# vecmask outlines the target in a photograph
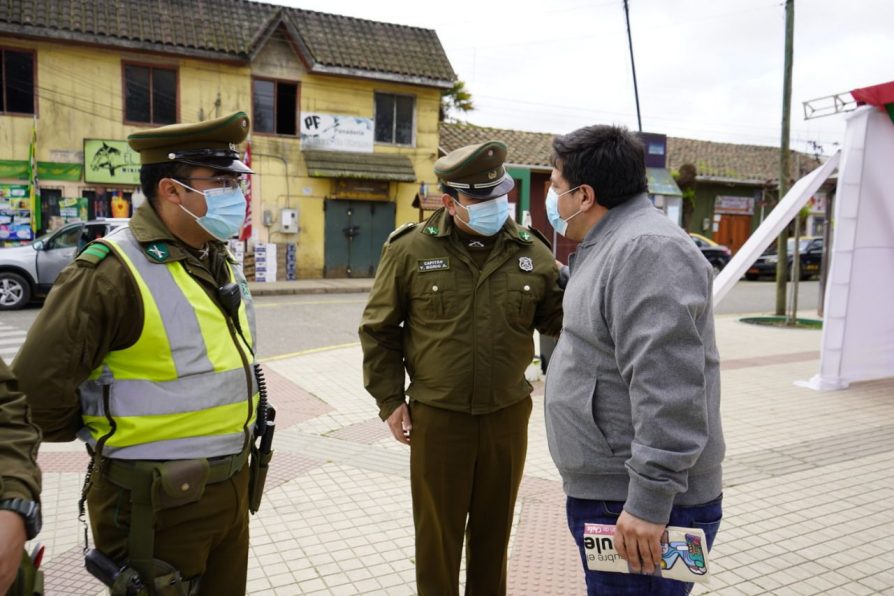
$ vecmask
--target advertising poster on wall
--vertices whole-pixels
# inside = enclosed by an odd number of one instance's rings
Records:
[[[69,198],[62,198],[59,202],[59,206],[60,216],[65,223],[76,221],[86,221],[88,217],[87,213],[88,201],[85,197],[73,197]]]
[[[25,185],[18,185],[0,184],[0,242],[5,244],[33,240],[33,233],[31,227],[31,208],[29,186]]]
[[[84,139],[84,176],[86,182],[113,185],[132,185],[136,186],[140,185],[139,172],[141,163],[139,154],[131,149],[126,141],[95,139]]]
[[[301,122],[300,138],[302,150],[342,151],[372,153],[374,146],[374,123],[372,119],[352,116],[317,113],[304,113]]]

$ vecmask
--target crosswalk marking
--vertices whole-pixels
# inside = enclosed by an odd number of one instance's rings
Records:
[[[7,364],[10,364],[24,342],[27,336],[27,331],[14,327],[8,325],[0,324],[0,355]]]

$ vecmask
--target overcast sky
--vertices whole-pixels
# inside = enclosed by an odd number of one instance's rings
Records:
[[[319,11],[435,29],[457,74],[471,91],[476,107],[466,120],[484,126],[561,133],[594,123],[619,123],[636,130],[636,111],[622,0],[454,0],[434,3],[423,0],[273,0],[278,3]],[[751,144],[778,145],[780,136],[784,51],[785,10],[783,0],[629,0],[643,130],[674,136]],[[894,0],[795,0],[795,25],[792,112],[792,148],[807,150],[809,140],[817,142],[830,154],[843,139],[844,117],[840,115],[804,121],[802,101],[894,80]]]

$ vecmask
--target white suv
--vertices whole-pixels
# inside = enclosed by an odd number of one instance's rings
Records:
[[[40,237],[30,244],[8,248],[0,248],[0,310],[10,310],[23,308],[33,297],[47,294],[63,268],[70,263],[84,246],[93,240],[104,236],[114,229],[128,224],[129,219],[110,218],[83,222],[73,222]]]

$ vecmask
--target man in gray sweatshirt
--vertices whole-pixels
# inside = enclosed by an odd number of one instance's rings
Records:
[[[720,378],[712,309],[712,268],[682,228],[653,206],[648,196],[642,143],[624,128],[593,125],[554,139],[550,190],[546,200],[549,219],[556,231],[581,244],[570,260],[570,277],[565,291],[563,331],[550,361],[545,390],[546,429],[551,454],[564,482],[569,527],[579,547],[590,594],[688,594],[693,584],[655,577],[662,558],[660,539],[666,525],[703,528],[710,549],[721,519],[721,464],[725,450],[720,417]],[[633,575],[588,570],[583,534],[586,523],[615,524],[615,548],[626,558]]]

